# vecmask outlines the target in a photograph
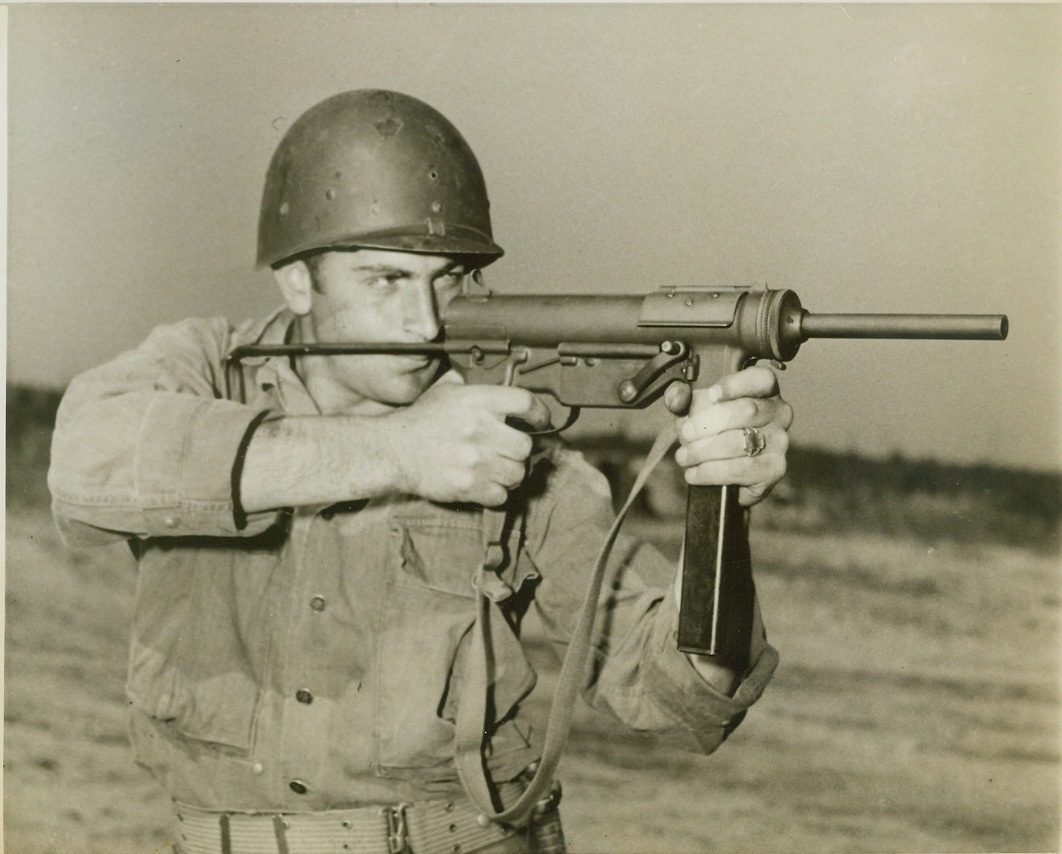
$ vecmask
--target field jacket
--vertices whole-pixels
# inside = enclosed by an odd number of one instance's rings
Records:
[[[283,341],[293,317],[283,310],[262,321],[232,326],[222,319],[192,320],[157,328],[140,347],[73,380],[58,411],[49,476],[55,518],[68,544],[129,541],[139,566],[127,685],[134,750],[175,799],[203,808],[276,811],[320,810],[448,796],[461,790],[453,763],[454,725],[474,608],[472,578],[483,559],[482,512],[478,507],[435,504],[406,494],[346,504],[243,514],[234,491],[245,446],[262,419],[319,411],[287,358],[251,358],[226,380],[226,354],[239,343]],[[558,442],[544,446],[524,486],[514,493],[507,561],[491,594],[506,615],[506,625],[494,627],[494,716],[486,755],[495,780],[509,780],[537,756],[545,703],[526,704],[537,680],[520,630],[529,607],[537,608],[547,644],[562,652],[575,622],[597,550],[613,517],[607,482],[580,455]],[[593,655],[586,671],[584,697],[634,729],[674,734],[702,753],[718,746],[764,689],[778,658],[769,647],[731,698],[710,687],[675,647],[674,569],[653,549],[621,536],[603,590]]]

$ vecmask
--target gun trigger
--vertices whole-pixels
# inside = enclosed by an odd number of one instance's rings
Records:
[[[771,366],[780,371],[786,371],[786,364],[776,359],[771,359],[770,362]]]

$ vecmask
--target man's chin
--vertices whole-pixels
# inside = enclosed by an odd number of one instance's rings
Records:
[[[427,367],[422,370],[411,372],[395,378],[393,382],[388,384],[386,400],[382,401],[394,406],[407,406],[413,404],[436,381],[438,374],[438,365],[431,368]]]
[[[439,359],[423,361],[418,365],[414,360],[403,357],[395,357],[379,364],[374,377],[362,386],[359,394],[364,400],[386,408],[404,407],[413,404],[436,380],[441,374],[442,366]]]

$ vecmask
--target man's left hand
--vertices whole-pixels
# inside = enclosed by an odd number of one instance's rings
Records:
[[[740,485],[739,502],[746,507],[761,501],[785,475],[789,428],[793,419],[792,407],[781,398],[776,373],[767,367],[753,366],[725,377],[709,388],[693,392],[688,413],[678,422],[680,446],[676,453],[676,462],[684,468],[686,482],[697,485]]]

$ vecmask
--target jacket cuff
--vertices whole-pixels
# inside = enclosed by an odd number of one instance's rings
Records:
[[[205,399],[189,395],[164,395],[150,404],[143,420],[134,456],[134,487],[142,510],[144,533],[149,536],[180,536],[192,534],[222,536],[247,535],[247,516],[237,520],[233,489],[234,468],[249,440],[252,430],[268,413],[228,401]],[[268,514],[253,527],[265,530],[276,514]]]
[[[768,645],[742,680],[732,696],[725,695],[704,679],[687,656],[677,649],[677,610],[672,596],[665,596],[659,607],[670,613],[661,614],[652,644],[654,648],[653,664],[646,672],[649,689],[658,702],[678,717],[681,727],[692,734],[700,751],[709,753],[716,749],[742,721],[748,709],[759,699],[773,675],[779,660],[777,651]]]
[[[241,482],[246,454],[252,438],[259,425],[264,422],[271,413],[267,410],[257,414],[248,426],[240,443],[232,469],[231,480],[231,492],[233,503],[233,518],[236,529],[241,531],[247,528],[248,522],[248,515],[244,509],[241,499]]]

